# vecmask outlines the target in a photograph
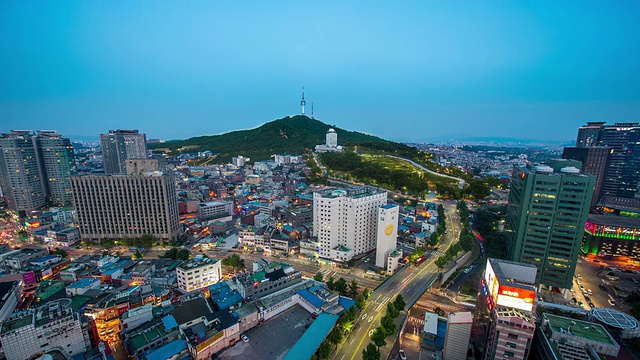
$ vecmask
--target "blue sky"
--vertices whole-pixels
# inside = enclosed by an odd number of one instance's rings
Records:
[[[636,1],[569,1],[565,2],[525,1],[466,2],[422,1],[383,2],[283,1],[274,2],[156,1],[102,1],[28,2],[0,1],[0,129],[56,129],[69,136],[95,136],[115,128],[136,128],[156,139],[182,138],[255,127],[268,121],[300,112],[300,87],[305,86],[308,109],[313,100],[316,118],[330,124],[400,141],[421,141],[438,137],[493,136],[555,140],[574,140],[578,126],[587,121],[640,121],[640,3]]]

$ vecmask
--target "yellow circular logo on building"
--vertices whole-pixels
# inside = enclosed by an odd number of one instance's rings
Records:
[[[385,231],[384,229],[386,235],[389,236],[391,235],[394,230],[394,226],[393,224],[389,224],[385,229]]]

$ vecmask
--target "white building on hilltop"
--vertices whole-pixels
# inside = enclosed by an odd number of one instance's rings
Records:
[[[326,136],[325,144],[320,145],[316,145],[315,150],[317,152],[343,152],[343,147],[338,145],[337,140],[337,132],[332,128],[327,131]]]
[[[361,186],[342,189],[325,189],[314,193],[313,215],[314,219],[314,236],[317,236],[320,247],[319,256],[324,258],[342,261],[347,261],[358,255],[375,249],[376,243],[378,209],[387,203],[387,194],[386,190],[368,186]]]
[[[387,264],[387,256],[396,249],[397,241],[397,229],[399,218],[399,206],[392,204],[387,204],[378,209],[377,239],[376,246],[376,266],[384,269]]]

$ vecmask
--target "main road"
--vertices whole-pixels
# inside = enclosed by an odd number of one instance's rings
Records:
[[[431,286],[438,276],[438,269],[434,263],[437,256],[433,253],[424,263],[417,267],[408,263],[405,268],[384,283],[372,292],[369,303],[361,313],[353,329],[346,339],[338,349],[333,359],[340,360],[362,359],[362,350],[371,342],[370,337],[374,329],[379,326],[380,320],[386,312],[386,308],[389,301],[393,301],[396,295],[401,294],[408,306],[414,304],[427,289]],[[447,231],[439,247],[439,252],[444,252],[458,239],[460,230],[460,222],[455,202],[442,202],[445,208]],[[381,358],[386,359],[388,354],[384,353],[385,346]]]

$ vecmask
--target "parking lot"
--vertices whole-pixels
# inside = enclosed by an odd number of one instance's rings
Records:
[[[283,313],[261,324],[246,332],[249,339],[246,343],[241,340],[231,347],[219,354],[221,359],[256,360],[269,359],[282,359],[298,340],[314,320],[310,314],[300,306],[296,305]]]
[[[608,307],[623,311],[628,311],[628,305],[615,295],[617,291],[614,291],[613,286],[617,289],[618,294],[626,292],[632,292],[637,288],[632,279],[640,276],[636,274],[630,274],[607,270],[603,268],[607,264],[600,263],[596,263],[580,258],[577,265],[572,291],[572,297],[576,297],[577,303],[582,302],[584,308],[588,310],[592,308],[591,304],[596,307]],[[615,276],[613,277],[606,277],[611,271]],[[588,293],[591,289],[591,294]]]

